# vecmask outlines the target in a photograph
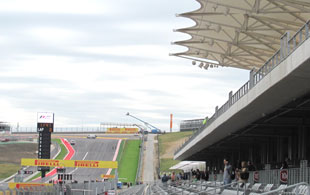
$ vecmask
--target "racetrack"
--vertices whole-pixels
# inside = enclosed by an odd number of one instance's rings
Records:
[[[76,143],[73,147],[75,151],[75,153],[72,160],[91,160],[108,161],[112,161],[113,159],[118,142],[118,139],[95,139],[75,138],[68,138],[69,143],[72,139],[76,141]],[[73,176],[73,180],[80,182],[91,180],[103,180],[100,176],[102,174],[106,174],[109,169],[95,168],[67,168],[65,173],[71,173]]]

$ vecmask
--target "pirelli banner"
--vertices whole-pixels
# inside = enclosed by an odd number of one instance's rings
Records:
[[[70,167],[89,168],[118,168],[118,164],[117,161],[104,161],[84,160],[62,160],[42,159],[32,159],[22,158],[21,161],[21,165],[24,166],[33,166],[52,167]]]
[[[107,133],[118,134],[133,134],[138,133],[139,129],[137,128],[107,128]]]
[[[47,186],[53,186],[53,184],[41,183],[8,183],[8,187],[11,189],[15,189],[16,188],[18,189],[28,187],[32,187]]]

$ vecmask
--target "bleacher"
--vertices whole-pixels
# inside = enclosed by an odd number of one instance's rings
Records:
[[[289,185],[283,184],[279,185],[273,184],[267,184],[257,183],[253,184],[247,183],[241,188],[241,183],[233,183],[225,186],[220,182],[194,181],[190,181],[182,181],[167,183],[168,184],[159,183],[151,185],[150,190],[150,194],[154,194],[163,195],[167,194],[182,195],[205,195],[210,194],[233,195],[248,195],[273,194],[277,194],[292,195],[290,194],[306,195],[310,194],[310,185],[304,182],[288,186]]]

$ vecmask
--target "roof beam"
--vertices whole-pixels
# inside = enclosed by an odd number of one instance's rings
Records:
[[[310,12],[310,9],[305,8],[304,6],[310,6],[310,4],[305,2],[296,1],[294,0],[293,2],[288,0],[280,0],[282,1],[277,0],[273,0],[273,1],[277,1],[284,4],[295,8],[301,11],[308,12]],[[302,3],[303,5],[300,4]]]
[[[283,6],[279,5],[279,3],[278,3],[273,0],[266,0],[268,1],[280,8],[285,11],[290,11],[288,9]],[[306,20],[301,17],[295,13],[292,13],[288,12],[288,13],[301,21],[305,23],[306,23]]]

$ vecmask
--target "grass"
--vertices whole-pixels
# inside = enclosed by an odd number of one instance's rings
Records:
[[[168,158],[163,158],[161,159],[160,160],[160,166],[161,164],[160,169],[161,173],[164,172],[171,172],[173,171],[178,172],[182,170],[170,170],[169,168],[177,164],[178,163],[182,161],[175,160]]]
[[[14,174],[23,167],[20,165],[21,159],[22,158],[32,158],[37,156],[38,155],[34,152],[37,150],[37,144],[33,143],[25,142],[27,143],[11,142],[7,142],[10,144],[0,144],[0,180],[4,179]]]
[[[168,133],[160,135],[159,136],[158,138],[159,146],[160,157],[165,154],[165,153],[170,146],[171,148],[171,142],[177,141],[182,139],[186,137],[190,137],[193,133],[193,131],[186,131],[184,132],[180,132]],[[160,172],[169,172],[173,171],[178,172],[181,170],[169,170],[169,168],[176,164],[180,162],[181,161],[174,160],[171,158],[160,158]]]
[[[60,160],[64,159],[64,158],[67,154],[68,152],[66,148],[60,139],[52,139],[52,141],[58,143],[59,147],[60,145],[61,151],[58,155],[57,155],[55,159],[59,159]],[[38,173],[28,180],[29,181],[31,181],[39,177],[41,177],[41,172]]]
[[[160,155],[163,155],[165,152],[167,148],[171,142],[172,141],[176,141],[186,137],[190,137],[193,133],[193,131],[187,131],[183,132],[176,132],[163,134],[159,135],[158,140],[159,138],[159,147]]]
[[[140,143],[141,145],[141,140],[126,140],[125,144],[124,145],[124,149],[122,154],[121,157],[118,170],[119,174],[119,181],[126,182],[130,182],[134,184],[135,182],[138,165],[140,148],[139,147]]]
[[[0,180],[3,179],[7,178],[18,171],[21,167],[21,165],[20,164],[8,163],[0,163],[0,168],[1,166],[0,173]]]
[[[66,148],[63,143],[62,143],[60,139],[52,139],[52,141],[57,142],[55,143],[59,143],[58,144],[61,148],[61,152],[57,155],[55,159],[61,160],[64,159],[64,158],[67,154],[68,152]]]

